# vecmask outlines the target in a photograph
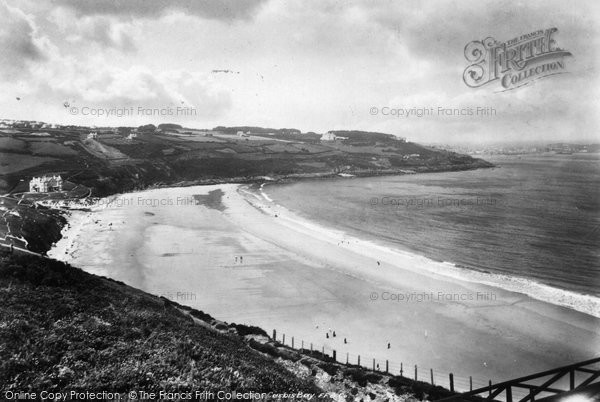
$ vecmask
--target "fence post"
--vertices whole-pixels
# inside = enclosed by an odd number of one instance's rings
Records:
[[[417,366],[415,363],[415,381],[417,381]]]
[[[506,401],[508,402],[512,402],[512,387],[510,385],[506,388],[505,393],[506,391]]]
[[[403,363],[401,362],[400,373],[401,378],[403,375]]]
[[[473,389],[473,385],[472,376],[469,377],[470,391],[474,390]]]
[[[333,357],[334,361],[338,362],[337,361],[336,350],[333,350]]]
[[[389,362],[390,361],[386,360],[386,368],[385,370],[386,374],[389,373]]]
[[[282,334],[282,344],[285,345],[285,334]]]
[[[360,366],[361,365],[360,360],[360,355],[358,355],[358,366]]]
[[[302,339],[301,344],[301,349],[304,349],[304,342]]]
[[[346,365],[350,364],[349,363],[349,354],[347,351]]]
[[[453,392],[454,392],[454,380],[453,373],[450,373],[449,375],[450,391]]]
[[[312,355],[313,349],[313,345],[314,344],[310,343],[310,351]]]
[[[372,370],[375,371],[375,358],[373,358],[373,366]]]
[[[492,384],[492,380],[489,380],[489,384],[490,390],[489,388],[488,396],[491,396],[492,390],[491,391]]]
[[[276,331],[277,330],[273,329],[273,340],[276,341]]]
[[[434,381],[433,370],[434,369],[430,368],[430,372],[431,384],[434,385]]]
[[[322,357],[326,356],[325,355],[324,346],[322,346]]]
[[[294,348],[294,337],[292,337],[291,340],[291,346],[293,350]]]

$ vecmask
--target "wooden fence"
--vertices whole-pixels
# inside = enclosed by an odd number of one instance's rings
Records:
[[[385,359],[368,358],[364,356],[348,353],[338,354],[337,350],[305,341],[290,337],[283,333],[278,337],[277,331],[273,329],[272,339],[286,346],[296,350],[304,350],[311,353],[320,353],[325,357],[330,358],[342,364],[359,366],[377,372],[393,375],[398,375],[418,381],[428,382],[433,385],[438,385],[446,388],[454,392],[460,392],[471,391],[475,388],[479,388],[491,385],[492,380],[484,381],[477,379],[474,380],[472,376],[466,377],[457,376],[452,373],[443,373],[432,368],[420,367],[415,364],[409,364],[402,362],[398,363]]]

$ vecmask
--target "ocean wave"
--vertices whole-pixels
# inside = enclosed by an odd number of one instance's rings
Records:
[[[324,237],[345,239],[349,244],[359,245],[362,251],[371,255],[386,254],[397,255],[420,262],[418,269],[411,269],[412,271],[424,274],[428,273],[441,276],[460,281],[485,285],[512,292],[523,294],[533,299],[567,308],[600,318],[600,298],[592,295],[583,294],[555,287],[526,278],[510,275],[493,273],[463,266],[448,261],[436,261],[430,258],[369,240],[365,240],[348,234],[342,230],[330,228],[300,216],[273,201],[264,191],[261,185],[260,194],[264,200],[268,202],[273,210],[277,210],[279,215],[296,228],[300,228],[312,233],[317,233]]]
[[[545,302],[565,307],[600,318],[600,298],[592,295],[582,294],[540,283],[534,280],[516,276],[482,272],[475,269],[470,269],[466,267],[462,267],[452,263],[444,262],[446,268],[442,274],[461,280],[483,284],[514,292],[522,293],[534,299]]]

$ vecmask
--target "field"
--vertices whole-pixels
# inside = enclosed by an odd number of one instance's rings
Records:
[[[63,145],[47,141],[42,142],[31,142],[30,145],[31,153],[34,155],[46,155],[59,157],[64,156],[72,156],[77,155],[77,151],[69,147]]]
[[[5,175],[40,166],[49,162],[55,161],[55,158],[35,156],[23,156],[19,154],[0,152],[0,175]]]

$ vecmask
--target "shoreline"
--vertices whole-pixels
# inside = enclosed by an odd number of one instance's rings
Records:
[[[524,295],[543,302],[566,308],[592,316],[600,319],[600,297],[594,295],[582,293],[560,288],[521,276],[496,273],[480,270],[475,267],[465,266],[449,261],[437,260],[412,250],[399,248],[376,240],[366,240],[357,235],[347,233],[345,228],[336,228],[335,230],[344,232],[347,237],[352,237],[370,246],[381,250],[385,252],[389,251],[394,253],[427,260],[429,263],[423,266],[430,269],[430,273],[462,281],[485,285]],[[278,183],[264,183],[259,189],[260,195],[269,203],[273,204],[272,207],[287,211],[296,216],[295,220],[301,225],[301,220],[310,221],[310,218],[301,217],[296,213],[277,203],[265,193],[264,188],[269,185]],[[314,226],[319,226],[325,230],[331,230],[317,222]]]
[[[353,238],[340,231],[305,222],[298,224],[298,218],[283,212],[274,217],[268,205],[257,206],[252,204],[267,201],[237,184],[157,189],[131,194],[125,197],[175,197],[221,191],[224,210],[195,205],[122,208],[112,204],[96,208],[94,212],[73,211],[65,236],[49,254],[90,272],[120,280],[151,293],[172,295],[177,302],[199,308],[220,319],[257,325],[268,331],[274,329],[303,340],[338,350],[338,357],[348,353],[351,363],[360,352],[379,359],[390,357],[390,362],[416,363],[448,372],[461,369],[465,375],[480,374],[498,380],[584,358],[599,344],[598,319],[576,311],[534,300],[524,295],[437,274],[423,274],[423,266],[430,263],[418,255],[400,255]],[[428,292],[448,294],[485,294],[497,292],[497,300],[406,300],[402,301],[382,300],[385,295],[416,295]],[[334,339],[324,337],[325,328],[337,328],[339,337]],[[232,259],[239,254],[245,256],[243,265]],[[537,328],[521,324],[540,321]],[[380,300],[369,300],[371,293],[377,293]],[[394,347],[389,351],[384,345],[392,340]],[[341,343],[342,336],[350,340],[349,344]],[[563,345],[564,339],[571,339],[570,345]]]

